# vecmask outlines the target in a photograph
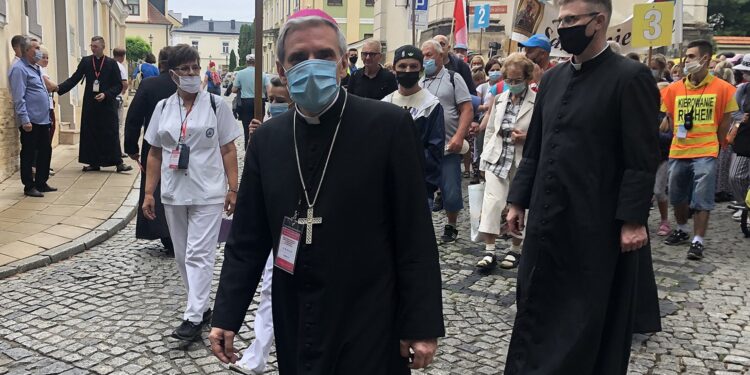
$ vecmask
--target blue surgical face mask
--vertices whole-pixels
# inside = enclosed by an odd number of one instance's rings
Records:
[[[301,108],[311,113],[317,114],[323,111],[334,99],[339,90],[338,73],[338,65],[336,61],[312,59],[301,62],[286,71],[288,83],[288,87],[291,99]]]
[[[277,116],[282,114],[288,110],[289,108],[289,104],[287,103],[270,103],[269,106],[269,113],[271,118],[277,117]]]
[[[35,54],[34,59],[35,62],[39,62],[43,57],[43,53],[40,49],[36,49],[38,50],[35,50]]]
[[[424,63],[423,64],[426,76],[427,75],[429,76],[434,75],[437,69],[436,64],[434,59],[424,59]]]
[[[502,73],[499,71],[490,71],[489,74],[489,79],[491,82],[495,82],[499,81],[502,77]]]

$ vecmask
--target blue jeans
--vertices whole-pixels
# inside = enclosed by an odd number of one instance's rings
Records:
[[[441,190],[444,209],[448,212],[459,212],[463,207],[462,185],[461,164],[463,155],[457,154],[449,154],[443,156],[441,164],[442,173],[441,176]]]
[[[690,202],[690,208],[701,211],[711,211],[715,205],[715,194],[717,182],[717,159],[713,157],[700,157],[702,158],[682,159],[669,159],[669,194],[670,202],[673,206]]]

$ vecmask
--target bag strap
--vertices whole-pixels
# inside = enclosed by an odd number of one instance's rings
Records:
[[[211,106],[215,115],[217,114],[217,105],[214,98],[214,95],[209,93]],[[162,113],[164,110],[166,105],[167,99],[165,99],[162,103]]]
[[[211,106],[215,115],[216,115],[217,110],[217,106],[214,98],[214,94],[209,93],[210,97],[210,100]]]

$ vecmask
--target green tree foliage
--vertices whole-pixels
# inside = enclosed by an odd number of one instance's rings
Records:
[[[230,53],[229,62],[229,71],[235,71],[237,67],[237,57],[233,48]]]
[[[255,31],[254,23],[249,24],[243,24],[240,29],[239,40],[238,53],[240,61],[241,66],[245,66],[245,56],[249,54],[253,53],[254,47],[254,29]]]
[[[708,3],[708,22],[712,30],[718,35],[741,36],[750,36],[750,0],[710,0]]]
[[[151,48],[150,44],[141,37],[138,36],[134,37],[126,37],[126,57],[128,61],[133,62],[138,61],[144,59],[147,53],[151,52]]]

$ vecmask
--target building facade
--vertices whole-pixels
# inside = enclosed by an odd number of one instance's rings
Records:
[[[478,2],[464,0],[470,5],[467,12],[469,27],[469,48],[486,56],[489,50],[489,43],[498,43],[503,47],[512,30],[513,16],[517,2],[513,0],[485,0]],[[410,0],[375,0],[374,7],[374,38],[383,41],[386,61],[391,61],[394,50],[403,45],[412,43],[412,35],[408,18],[408,9],[411,5]],[[417,44],[440,34],[448,36],[451,34],[453,18],[454,0],[428,0],[428,25],[425,30],[417,31]],[[707,0],[683,0],[685,33],[685,40],[705,37],[707,14]],[[490,4],[490,27],[481,32],[471,29],[474,7],[481,4]],[[633,1],[613,1],[613,23],[623,22],[632,15],[632,8],[633,4],[649,2],[646,0],[635,0]]]
[[[127,37],[140,37],[151,45],[152,52],[157,56],[159,51],[166,46],[170,45],[171,39],[171,33],[174,27],[173,23],[167,16],[166,10],[168,5],[166,0],[125,0],[128,8],[129,14],[126,21],[127,25],[126,31]]]
[[[0,181],[9,177],[18,169],[20,145],[19,136],[12,101],[10,97],[7,76],[14,53],[9,42],[12,37],[19,34],[36,37],[49,52],[50,60],[48,71],[50,78],[57,82],[67,79],[75,70],[81,58],[90,54],[89,46],[91,37],[97,35],[104,37],[107,45],[106,53],[110,55],[112,46],[124,45],[127,11],[123,0],[0,0],[0,37],[5,43],[4,53],[0,53],[0,68],[5,74],[0,75]],[[60,131],[56,132],[52,145],[58,144],[60,134],[66,131],[77,131],[80,120],[80,105],[84,93],[77,88],[64,96],[56,97],[58,122]]]
[[[374,18],[375,0],[264,0],[263,31],[263,70],[270,73],[275,73],[276,51],[276,43],[280,29],[289,16],[300,9],[313,8],[322,9],[333,17],[346,37],[348,44],[356,44],[374,36]]]
[[[376,0],[374,5],[375,17],[374,39],[382,40],[383,44],[385,61],[392,61],[394,51],[401,46],[412,43],[412,35],[409,17],[409,8],[411,4],[409,0]],[[469,30],[469,49],[479,51],[486,52],[489,42],[501,42],[505,40],[506,30],[510,29],[513,0],[485,0],[481,4],[490,4],[490,27],[483,32]],[[451,35],[453,18],[454,0],[428,0],[428,24],[426,29],[417,31],[417,45],[437,35]],[[473,5],[480,5],[470,3],[471,7],[467,15],[470,27],[473,19]]]
[[[172,45],[181,44],[191,45],[199,51],[201,59],[200,65],[204,68],[208,67],[210,61],[214,61],[222,70],[228,69],[230,52],[233,50],[238,54],[239,36],[241,26],[250,22],[241,22],[234,20],[224,21],[204,20],[202,16],[190,16],[182,20],[183,26],[172,31]],[[245,58],[238,56],[238,65],[241,65],[241,61]]]

